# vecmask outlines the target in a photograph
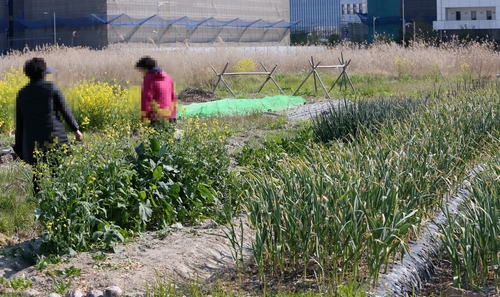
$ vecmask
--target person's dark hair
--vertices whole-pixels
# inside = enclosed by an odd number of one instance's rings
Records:
[[[157,66],[157,64],[156,60],[155,60],[149,56],[144,56],[135,64],[136,68],[150,70]]]
[[[35,57],[27,61],[26,62],[24,66],[24,73],[32,80],[38,80],[43,78],[44,77],[46,68],[47,68],[46,63],[43,58],[39,58]]]

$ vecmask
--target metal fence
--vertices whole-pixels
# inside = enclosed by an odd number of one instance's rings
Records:
[[[3,40],[8,40],[7,46],[16,49],[41,45],[40,43],[53,43],[77,46],[87,46],[98,48],[114,43],[152,43],[156,44],[181,42],[198,43],[226,42],[237,43],[266,43],[287,44],[290,30],[296,23],[289,22],[289,7],[288,0],[254,0],[250,1],[216,0],[209,1],[181,0],[160,1],[156,0],[107,0],[106,5],[98,5],[98,0],[77,1],[73,0],[16,0],[17,13],[5,21],[0,13],[0,24],[6,24],[11,30]],[[8,5],[14,5],[12,0],[8,0]]]

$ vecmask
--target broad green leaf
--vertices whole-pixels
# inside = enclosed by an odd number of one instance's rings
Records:
[[[169,189],[169,185],[168,185],[164,182],[163,181],[159,181],[157,186],[158,186],[159,189],[163,189],[164,191],[168,191]]]
[[[211,192],[205,187],[204,186],[200,186],[198,189],[199,192],[202,197],[208,200],[209,198],[210,200],[213,196]]]
[[[158,155],[160,150],[160,143],[156,138],[152,138],[150,141],[150,147],[151,151],[154,155]]]
[[[159,157],[163,157],[166,153],[167,149],[166,145],[162,145],[159,151],[158,156]]]
[[[171,197],[173,195],[178,196],[181,190],[181,188],[179,184],[177,183],[173,184],[172,184],[170,188],[170,193]]]
[[[76,257],[77,253],[73,248],[68,248],[68,252],[71,257]]]
[[[95,242],[96,241],[104,234],[104,232],[100,231],[95,231],[92,236],[92,238]]]
[[[152,214],[152,209],[147,205],[143,203],[140,203],[139,208],[139,213],[140,217],[143,222],[146,222],[151,218]]]
[[[145,154],[145,147],[144,143],[142,143],[135,148],[136,153],[140,156],[144,156]]]
[[[104,242],[107,244],[109,244],[115,240],[113,239],[117,239],[122,242],[124,241],[124,238],[122,234],[115,229],[111,227],[105,226],[106,230],[104,234]],[[116,227],[115,225],[114,227]]]
[[[159,181],[161,179],[162,175],[162,166],[158,166],[154,169],[153,174],[153,178],[155,181]]]

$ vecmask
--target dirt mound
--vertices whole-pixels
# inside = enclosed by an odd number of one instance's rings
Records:
[[[213,91],[205,90],[198,88],[191,87],[185,89],[178,94],[177,99],[182,102],[185,103],[195,103],[208,102],[218,100],[217,96],[215,95]]]

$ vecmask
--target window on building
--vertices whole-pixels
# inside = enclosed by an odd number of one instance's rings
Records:
[[[461,12],[460,11],[456,11],[456,20],[461,20]]]
[[[471,20],[476,20],[477,19],[476,15],[476,11],[471,11]]]
[[[486,16],[487,20],[492,20],[492,12],[493,11],[489,10],[487,11],[486,12]]]
[[[345,4],[342,4],[341,7],[341,14],[344,15],[345,15]]]

